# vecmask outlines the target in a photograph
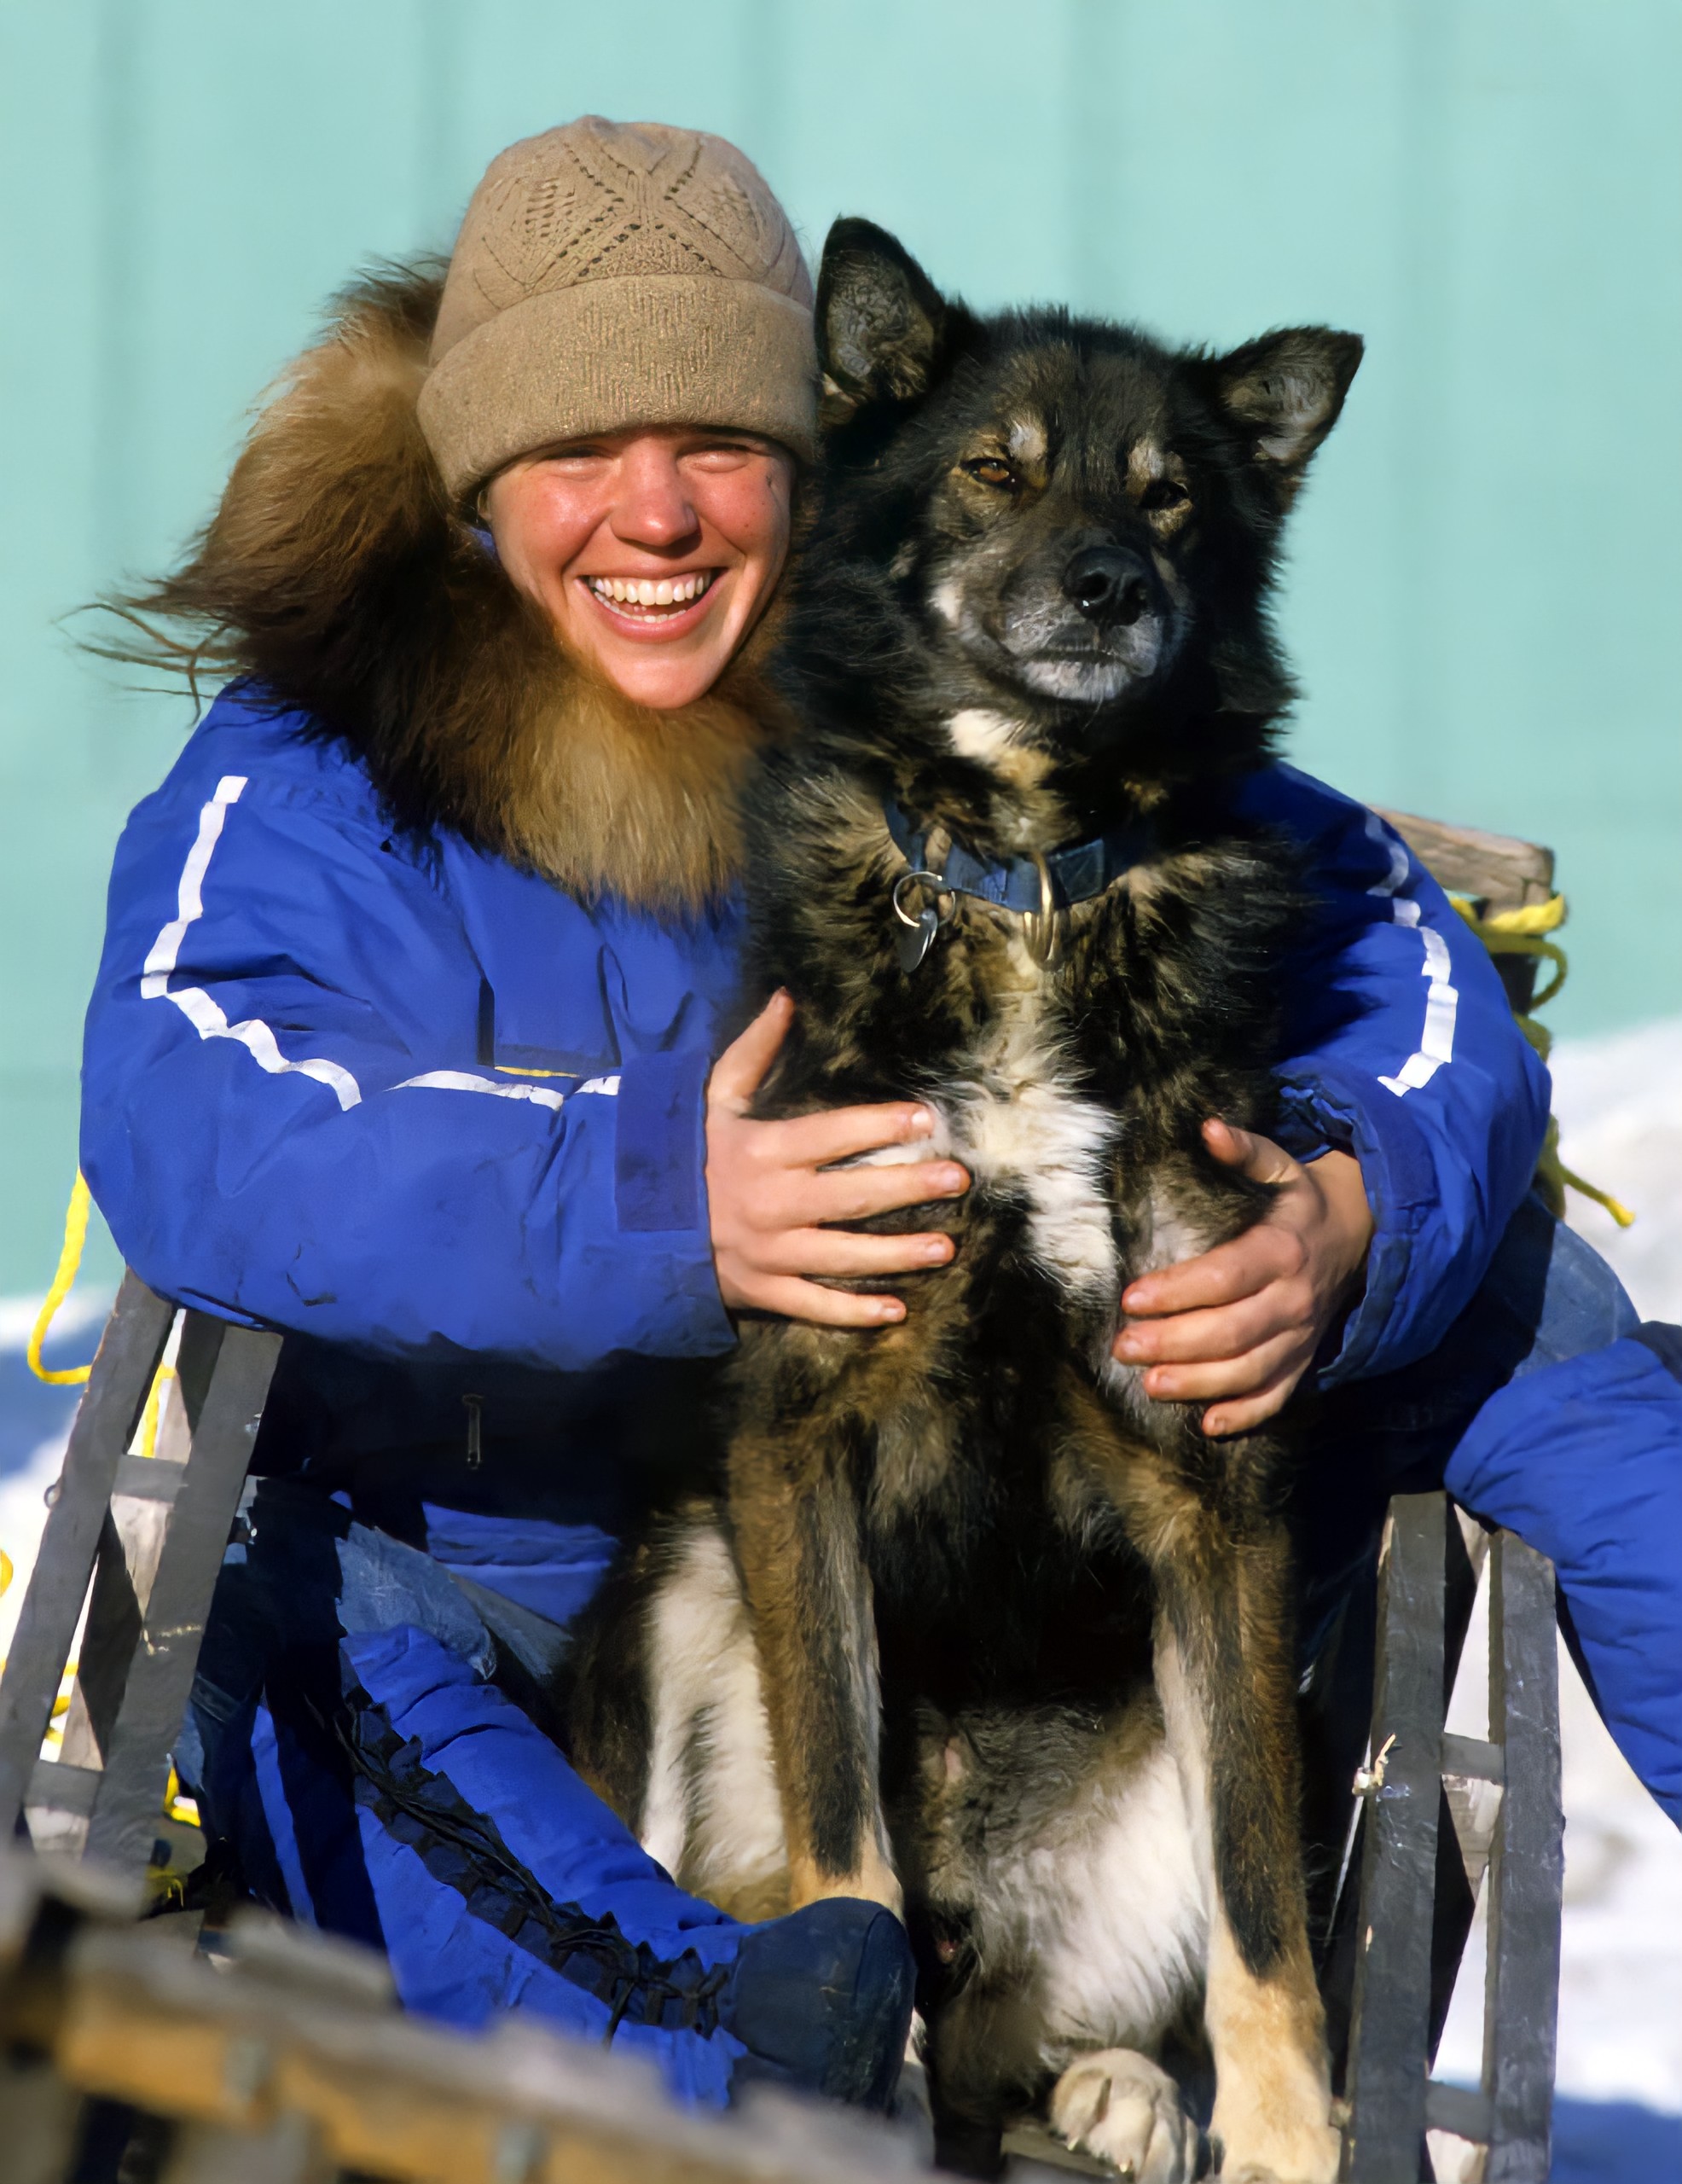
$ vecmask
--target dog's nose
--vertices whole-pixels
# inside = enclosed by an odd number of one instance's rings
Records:
[[[1152,587],[1146,563],[1136,553],[1114,546],[1094,546],[1076,554],[1067,565],[1061,584],[1064,595],[1083,615],[1096,622],[1127,625],[1135,623],[1151,604]]]

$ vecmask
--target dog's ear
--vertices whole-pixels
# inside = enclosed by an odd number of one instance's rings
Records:
[[[844,217],[833,224],[826,240],[816,290],[816,334],[824,380],[824,423],[838,423],[869,402],[913,402],[926,392],[933,375],[947,311],[944,301],[923,271],[894,237],[867,219]]]
[[[1292,497],[1309,461],[1335,423],[1364,351],[1360,337],[1325,328],[1294,328],[1273,333],[1211,361],[1207,367],[1219,407],[1250,438],[1252,459],[1273,478],[1284,501]]]

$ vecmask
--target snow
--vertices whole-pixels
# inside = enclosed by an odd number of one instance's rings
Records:
[[[1568,1218],[1615,1269],[1644,1316],[1682,1322],[1682,1017],[1596,1039],[1559,1043],[1551,1062],[1562,1155],[1568,1166],[1636,1211],[1635,1226],[1621,1232],[1604,1211],[1575,1194],[1568,1194]]]
[[[0,1477],[0,1547],[14,1566],[13,1580],[0,1598],[0,1664],[8,1657],[22,1599],[47,1516],[45,1493],[59,1476],[65,1444],[63,1436],[55,1436],[38,1443],[16,1468]]]

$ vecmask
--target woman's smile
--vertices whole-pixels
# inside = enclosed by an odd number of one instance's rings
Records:
[[[671,572],[590,573],[577,578],[594,604],[619,633],[639,641],[659,641],[688,633],[722,603],[723,594],[718,580],[725,572],[715,567]]]

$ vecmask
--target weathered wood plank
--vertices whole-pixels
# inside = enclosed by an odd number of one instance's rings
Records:
[[[90,1380],[76,1413],[57,1491],[48,1517],[0,1687],[0,1839],[9,1839],[14,1832],[51,1716],[87,1590],[119,1467],[133,1435],[168,1337],[176,1309],[130,1273],[125,1277],[96,1355]]]
[[[1440,1493],[1395,1498],[1380,1583],[1378,1666],[1365,1821],[1355,1984],[1346,2084],[1351,2112],[1343,2171],[1349,2184],[1418,2184],[1425,2127],[1426,2053],[1431,2000],[1431,1951],[1441,1782],[1447,1501]]]
[[[1491,910],[1501,911],[1546,902],[1553,891],[1555,857],[1550,849],[1515,838],[1450,824],[1406,812],[1380,808],[1378,815],[1397,831],[1444,889],[1480,900]]]
[[[870,2118],[763,2094],[743,2112],[719,2117],[677,2110],[665,2098],[651,2065],[509,2020],[488,2037],[467,2037],[386,2009],[365,2009],[251,1972],[218,1972],[146,1930],[89,1931],[72,1943],[51,2050],[62,2077],[80,2089],[190,2123],[200,2146],[305,2149],[307,2160],[420,2184],[720,2184],[751,2178],[762,2184],[901,2184],[917,2167],[908,2140]]]
[[[1549,1561],[1509,1533],[1499,1533],[1492,1549],[1490,1655],[1491,1723],[1505,1746],[1505,1788],[1491,1853],[1485,2022],[1484,2084],[1492,2106],[1492,2139],[1485,2184],[1544,2184],[1549,2168],[1560,1953],[1563,1824],[1562,1807],[1554,1576]]]
[[[143,1871],[155,1836],[171,1747],[183,1719],[207,1614],[281,1342],[278,1334],[234,1327],[193,1311],[183,1327],[179,1369],[192,1428],[192,1448],[169,1514],[168,1528],[119,1703],[102,1744],[106,1772],[90,1823],[87,1853],[126,1873]]]

